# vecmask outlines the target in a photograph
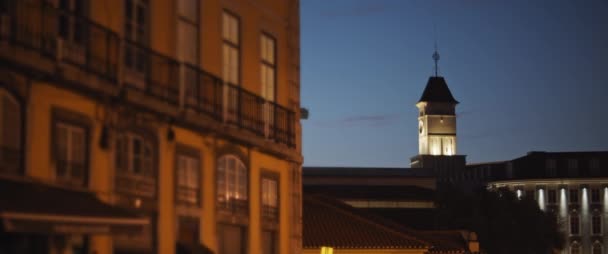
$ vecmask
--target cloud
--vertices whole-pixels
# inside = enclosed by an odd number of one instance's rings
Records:
[[[319,127],[330,128],[338,128],[361,127],[379,127],[386,126],[392,124],[399,118],[400,114],[378,114],[374,115],[356,115],[343,118],[337,120],[327,121],[316,121],[315,125]]]
[[[378,1],[371,1],[363,4],[359,4],[338,9],[327,10],[323,10],[320,12],[321,16],[330,18],[347,17],[357,17],[370,16],[384,13],[392,9],[390,7],[387,3],[385,3]]]

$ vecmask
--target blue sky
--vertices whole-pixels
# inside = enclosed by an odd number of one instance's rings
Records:
[[[407,167],[411,157],[417,154],[417,110],[415,106],[433,69],[433,44],[436,36],[441,57],[439,72],[446,80],[455,98],[461,102],[458,107],[458,153],[467,155],[467,162],[477,162],[512,159],[531,151],[567,151],[608,150],[608,14],[608,1],[598,0],[569,1],[563,0],[530,1],[466,0],[301,0],[301,81],[302,105],[310,110],[310,118],[303,121],[303,152],[306,166],[358,166]]]

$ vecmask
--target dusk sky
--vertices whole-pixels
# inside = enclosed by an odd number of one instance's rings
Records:
[[[608,150],[608,0],[491,1],[471,0],[393,0],[301,0],[301,80],[302,106],[310,110],[310,118],[303,121],[303,151],[306,166],[354,166],[409,167],[410,158],[418,153],[417,110],[415,106],[433,70],[432,54],[435,36],[438,42],[440,75],[445,77],[454,97],[458,100],[458,154],[466,154],[468,163],[513,159],[532,151],[575,151]]]

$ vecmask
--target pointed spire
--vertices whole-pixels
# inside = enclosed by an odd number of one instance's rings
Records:
[[[435,50],[432,56],[433,59],[435,63],[435,67],[434,71],[435,73],[435,77],[438,77],[438,61],[440,60],[440,56],[437,49],[437,44],[435,41]]]

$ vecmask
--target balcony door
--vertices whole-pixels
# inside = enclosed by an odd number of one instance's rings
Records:
[[[224,121],[233,123],[237,121],[239,106],[239,99],[240,63],[240,25],[238,17],[226,11],[224,11],[222,15],[222,36],[223,40],[222,49],[222,77],[224,81],[223,98],[223,111]]]
[[[260,38],[261,66],[260,72],[261,76],[261,94],[265,101],[263,108],[264,130],[266,137],[270,136],[272,128],[273,129],[275,117],[274,108],[276,85],[276,44],[275,39],[266,33],[262,33]]]
[[[144,82],[149,69],[147,56],[148,56],[147,48],[149,43],[149,5],[147,0],[124,0],[124,37],[126,41],[124,45],[124,61],[126,69],[125,82],[136,87],[142,89],[146,87]]]
[[[57,10],[58,18],[57,31],[60,41],[59,45],[60,55],[62,59],[80,64],[84,64],[86,60],[86,55],[85,50],[87,41],[87,28],[88,4],[86,0],[57,0]]]

